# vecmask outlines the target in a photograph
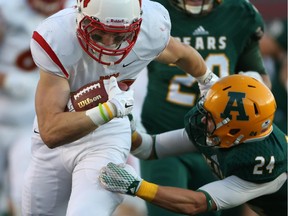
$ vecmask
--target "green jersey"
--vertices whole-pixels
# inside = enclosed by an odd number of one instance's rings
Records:
[[[273,132],[266,138],[260,141],[253,141],[248,143],[244,143],[227,149],[204,146],[199,143],[193,143],[203,155],[208,163],[215,173],[222,179],[231,176],[236,176],[244,180],[258,184],[270,182],[277,178],[281,174],[287,172],[287,138],[283,132],[275,125],[273,125]],[[250,201],[248,202],[265,213],[265,215],[284,215],[287,208],[287,181],[278,192],[263,196]],[[186,115],[185,120],[186,124],[185,126],[188,136],[191,137],[189,122],[189,119],[197,109],[194,108]]]
[[[197,147],[204,156],[207,162],[218,176],[218,177],[222,179],[229,176],[234,175],[244,180],[256,183],[265,183],[273,180],[284,172],[287,172],[287,142],[284,133],[275,125],[273,125],[273,131],[270,136],[263,140],[240,144],[239,146],[232,147],[228,149],[208,147],[206,146],[197,145]],[[189,130],[186,130],[188,134],[189,136]]]
[[[209,68],[220,77],[226,76],[232,74],[236,71],[244,71],[251,70],[265,73],[262,59],[258,56],[258,40],[261,36],[263,32],[263,22],[262,18],[256,9],[248,1],[242,0],[226,0],[207,15],[197,18],[188,16],[172,7],[167,0],[157,0],[167,8],[170,14],[172,25],[171,35],[177,38],[183,43],[192,45],[201,54]],[[143,124],[149,133],[158,133],[173,129],[177,129],[183,127],[183,120],[184,116],[195,104],[198,98],[199,91],[197,82],[193,77],[188,75],[173,65],[166,65],[153,61],[148,66],[148,78],[149,80],[147,92],[142,111],[142,120]],[[256,49],[257,58],[253,54],[252,60],[250,54],[255,52]],[[255,64],[258,60],[260,63]]]
[[[251,4],[244,0],[226,0],[209,14],[205,16],[197,18],[190,17],[171,6],[168,0],[156,0],[168,9],[171,19],[172,26],[171,35],[184,43],[192,46],[200,53],[206,62],[207,66],[220,77],[229,75],[241,70],[245,71],[250,70],[258,71],[261,73],[265,73],[258,46],[258,40],[262,34],[263,26],[263,22],[261,17]],[[184,126],[184,116],[197,102],[199,92],[198,85],[195,79],[173,65],[166,65],[153,61],[148,66],[148,83],[147,94],[142,109],[141,119],[144,126],[148,133],[155,134],[185,127]],[[217,180],[204,160],[199,153],[195,154],[187,154],[176,157],[171,157],[155,161],[141,161],[141,174],[143,178],[161,185],[167,185],[195,190],[201,186],[210,182]],[[147,203],[149,215],[154,216],[164,215],[167,216],[179,216],[180,214],[169,212]],[[224,211],[220,215],[242,215],[233,209]],[[207,216],[215,215],[215,211],[199,215]]]

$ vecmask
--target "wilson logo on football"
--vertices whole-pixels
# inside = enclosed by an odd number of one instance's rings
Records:
[[[87,84],[83,86],[74,92],[71,92],[70,97],[66,106],[65,111],[73,112],[84,111],[96,107],[101,103],[105,103],[108,99],[108,94],[107,94],[103,80],[99,80]],[[119,82],[118,81],[118,85],[121,90],[125,91],[129,88],[125,83]]]
[[[78,103],[77,104],[80,109],[85,107],[86,106],[87,106],[92,103],[96,102],[102,98],[101,95],[98,95],[92,98],[88,98],[84,100],[83,100]]]

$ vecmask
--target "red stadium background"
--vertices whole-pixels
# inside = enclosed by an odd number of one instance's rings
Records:
[[[264,20],[268,22],[274,19],[280,19],[287,18],[287,0],[251,0],[249,1],[255,5],[255,6],[263,16]]]

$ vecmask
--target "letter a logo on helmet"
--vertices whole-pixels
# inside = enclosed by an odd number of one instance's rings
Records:
[[[225,108],[224,112],[220,114],[221,118],[225,119],[226,118],[232,119],[232,115],[229,113],[233,112],[231,111],[238,112],[236,119],[241,121],[245,121],[249,120],[249,116],[247,116],[245,111],[243,102],[243,98],[245,98],[245,93],[239,92],[228,92],[229,100]],[[233,105],[234,104],[236,105]]]

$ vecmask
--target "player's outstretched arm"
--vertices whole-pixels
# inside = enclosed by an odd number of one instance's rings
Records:
[[[203,96],[213,84],[220,78],[216,75],[209,69],[207,67],[204,60],[200,54],[192,47],[188,45],[182,43],[176,39],[172,37],[170,37],[169,43],[162,53],[157,57],[157,61],[167,64],[174,64],[187,73],[191,75],[197,79],[201,93]]]
[[[110,191],[139,197],[143,199],[168,210],[184,214],[193,215],[203,212],[217,210],[228,209],[245,203],[253,199],[264,195],[273,193],[279,190],[287,180],[287,174],[284,172],[272,181],[263,183],[260,184],[246,181],[238,177],[233,175],[217,181],[204,185],[196,191],[174,187],[160,186],[146,181],[141,178],[131,166],[122,164],[115,164],[110,162],[106,166],[102,168],[99,177],[100,184],[106,189]]]
[[[151,135],[141,132],[135,131],[132,136],[132,142],[131,153],[137,158],[145,160],[161,158],[180,155],[185,153],[194,152],[197,150],[191,141],[190,141],[185,129],[181,129],[170,131],[160,134],[155,135]]]
[[[111,163],[110,162],[107,166],[102,168],[101,173],[99,177],[100,182],[103,187],[110,191],[139,197],[143,199],[168,210],[184,214],[193,215],[198,213],[212,210],[216,209],[216,207],[210,196],[204,192],[200,192],[178,188],[172,187],[165,187],[150,183],[142,179],[137,175],[135,170],[131,166],[122,164],[118,165]]]

